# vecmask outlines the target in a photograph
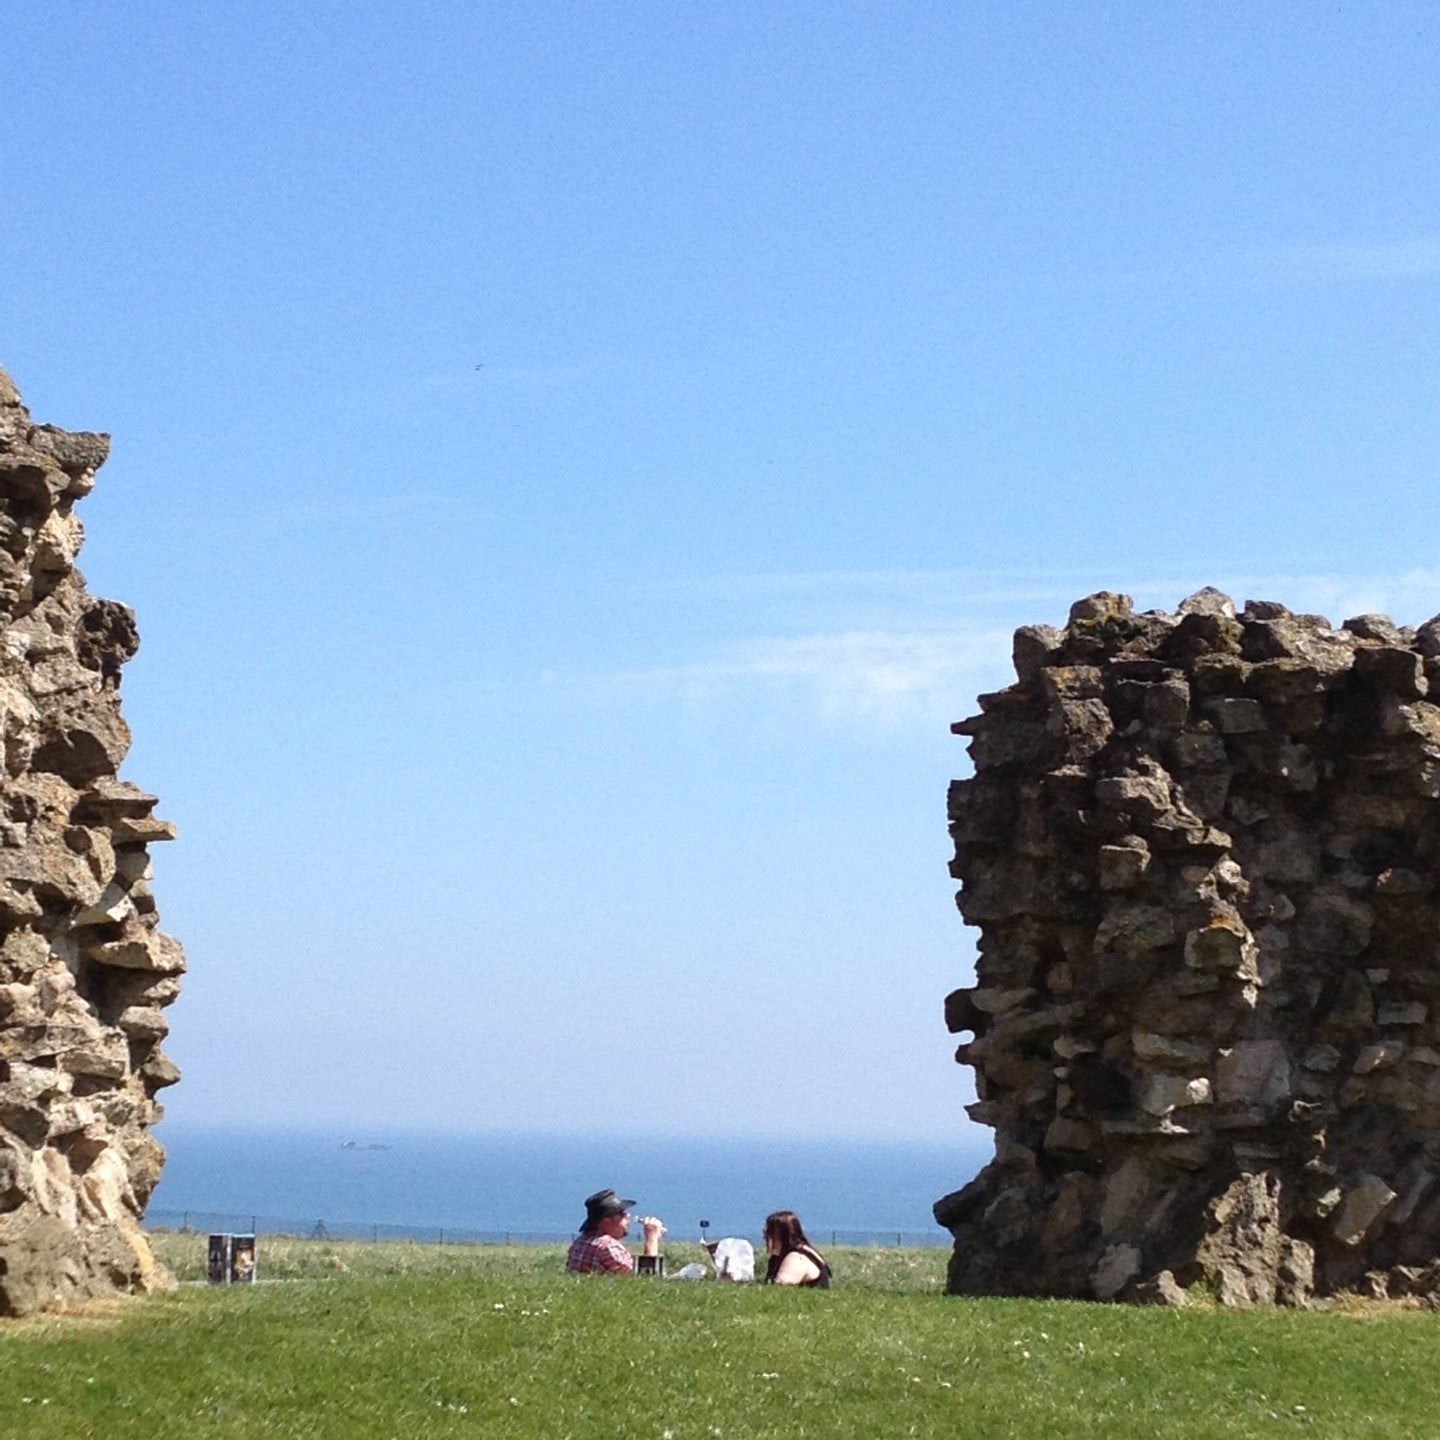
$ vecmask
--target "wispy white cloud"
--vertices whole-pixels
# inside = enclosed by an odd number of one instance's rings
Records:
[[[819,595],[852,623],[724,641],[708,653],[676,663],[634,668],[603,678],[608,685],[674,697],[698,706],[740,696],[759,704],[800,699],[807,713],[831,725],[873,729],[934,729],[972,710],[976,694],[1009,684],[1012,630],[1027,623],[1064,624],[1071,601],[1102,587],[1130,593],[1139,607],[1173,610],[1184,597],[1210,583],[1242,603],[1249,598],[1278,600],[1294,610],[1323,614],[1335,625],[1356,614],[1384,612],[1401,623],[1417,624],[1440,611],[1440,568],[1417,568],[1389,575],[1284,572],[1195,575],[1113,575],[1098,580],[1094,572],[864,571],[732,576],[684,583],[688,594],[741,604],[760,597],[770,612],[790,596],[811,607]]]
[[[1420,278],[1440,274],[1440,237],[1426,236],[1397,241],[1373,243],[1339,243],[1274,247],[1250,251],[1245,257],[1248,267],[1264,278],[1327,282]]]
[[[984,625],[962,625],[907,632],[871,630],[758,638],[725,645],[714,656],[693,662],[627,671],[613,677],[615,684],[660,689],[698,702],[758,690],[807,696],[825,723],[891,728],[919,724],[932,728],[968,708],[977,689],[1002,682],[1009,658],[1009,628]]]

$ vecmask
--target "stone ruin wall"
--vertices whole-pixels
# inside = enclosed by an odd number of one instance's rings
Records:
[[[23,1314],[93,1296],[151,1288],[165,1281],[139,1228],[143,1209],[160,1176],[164,1152],[149,1130],[162,1114],[155,1095],[179,1076],[158,1045],[168,1029],[162,1010],[176,997],[185,961],[179,944],[158,930],[147,845],[173,836],[172,826],[151,816],[155,798],[116,777],[130,740],[117,697],[121,670],[138,645],[133,613],[122,604],[91,598],[74,563],[83,539],[74,504],[92,489],[109,437],[33,424],[9,376],[0,370],[0,733],[3,788],[0,792],[0,1315]]]
[[[962,917],[979,929],[977,983],[948,996],[945,1018],[977,1080],[972,1118],[995,1129],[996,1157],[968,1186],[936,1203],[936,1218],[955,1234],[948,1284],[953,1291],[1184,1303],[1198,1285],[1225,1304],[1300,1303],[1341,1290],[1436,1297],[1440,1286],[1440,617],[1413,631],[1371,614],[1332,627],[1271,602],[1234,603],[1206,589],[1171,613],[1134,613],[1129,598],[1102,592],[1074,605],[1067,628],[1023,627],[1014,638],[1015,685],[980,699],[981,714],[953,727],[969,739],[975,776],[953,783],[949,805]]]

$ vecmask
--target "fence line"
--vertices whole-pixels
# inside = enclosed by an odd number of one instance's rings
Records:
[[[529,1245],[569,1243],[574,1237],[574,1231],[492,1230],[445,1226],[433,1226],[268,1216],[264,1214],[191,1210],[149,1210],[145,1224],[152,1230],[241,1233],[297,1238],[373,1241],[396,1240],[445,1245]],[[938,1229],[921,1231],[824,1228],[811,1232],[819,1240],[828,1235],[830,1244],[866,1247],[948,1247],[952,1242],[949,1233]],[[671,1234],[671,1244],[684,1244],[683,1237]]]

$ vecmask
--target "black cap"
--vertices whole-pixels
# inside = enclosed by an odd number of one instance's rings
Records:
[[[630,1210],[637,1203],[632,1199],[622,1197],[612,1188],[606,1188],[595,1193],[586,1198],[585,1202],[587,1221],[595,1221]]]

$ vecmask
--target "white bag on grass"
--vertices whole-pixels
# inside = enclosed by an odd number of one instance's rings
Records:
[[[713,1256],[717,1279],[740,1283],[749,1283],[755,1280],[755,1254],[753,1246],[747,1239],[730,1237],[723,1239],[716,1244]]]

